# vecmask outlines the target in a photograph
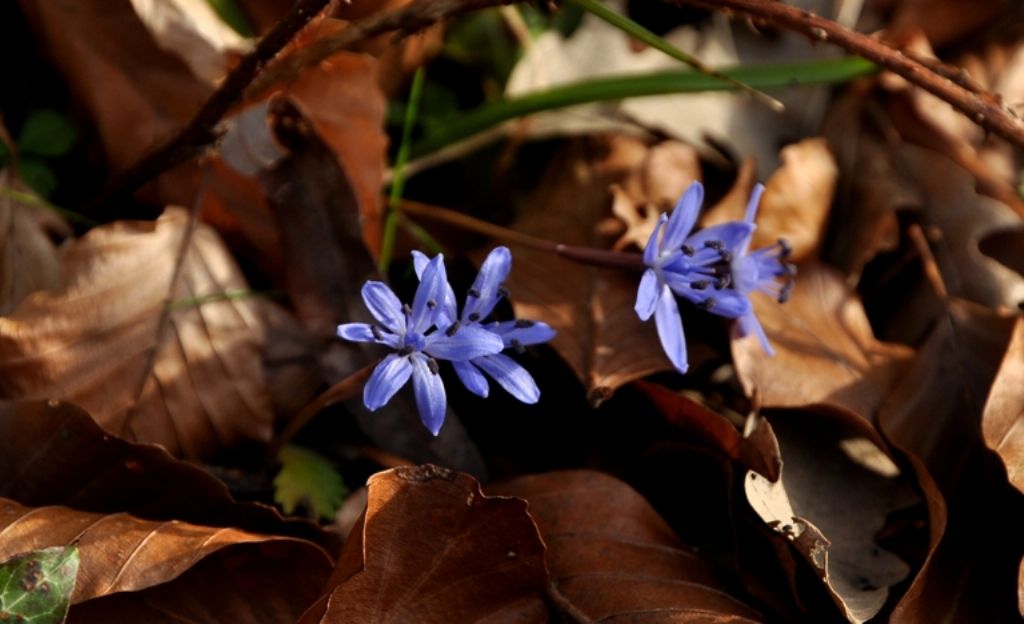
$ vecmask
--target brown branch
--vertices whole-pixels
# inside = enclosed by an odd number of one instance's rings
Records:
[[[82,210],[88,214],[115,201],[126,198],[143,185],[165,171],[198,155],[205,146],[217,138],[216,126],[231,107],[236,104],[247,87],[273,57],[314,17],[322,10],[329,0],[299,0],[279,23],[260,40],[254,50],[242,59],[186,125],[166,142],[152,150],[127,169],[113,177],[96,196]]]
[[[1018,146],[1024,148],[1024,126],[1003,108],[997,95],[983,91],[973,92],[936,72],[934,68],[881,41],[851,30],[833,21],[804,10],[771,0],[673,0],[679,4],[684,4],[761,20],[775,26],[802,33],[817,40],[830,42],[867,59],[901,76],[947,102],[973,121]]]

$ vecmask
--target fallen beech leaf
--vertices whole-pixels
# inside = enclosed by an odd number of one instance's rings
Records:
[[[982,418],[982,428],[985,441],[988,446],[999,454],[1005,464],[1010,482],[1019,490],[1024,491],[1024,322],[1018,319],[1015,330],[989,394]]]
[[[187,63],[193,75],[207,83],[214,84],[225,76],[232,57],[248,53],[252,45],[223,21],[214,10],[211,4],[203,0],[131,0],[132,7],[159,47],[178,56]]]
[[[938,321],[906,372],[879,410],[878,425],[894,446],[909,454],[934,480],[945,500],[946,519],[931,510],[939,506],[930,503],[931,526],[928,557],[915,579],[893,612],[892,621],[899,624],[922,624],[940,621],[1008,621],[1016,618],[1017,591],[1015,574],[1021,550],[1019,492],[1006,481],[1004,468],[985,447],[980,434],[983,403],[999,367],[1016,320],[963,300],[951,299],[944,317]]]
[[[778,439],[783,461],[781,479],[773,484],[753,472],[748,473],[744,486],[748,501],[762,519],[801,554],[824,583],[848,621],[859,623],[873,618],[886,602],[891,587],[904,579],[910,571],[910,567],[895,555],[880,548],[874,537],[884,526],[888,514],[912,506],[918,498],[895,464],[856,428],[842,425],[839,420],[831,422],[811,414],[785,413],[773,417],[773,429]]]
[[[120,222],[96,228],[69,246],[62,256],[63,283],[56,291],[34,293],[0,322],[0,389],[11,398],[61,398],[81,405],[107,430],[133,440],[163,444],[172,454],[193,458],[204,457],[246,439],[265,440],[270,436],[272,415],[264,387],[260,358],[262,329],[257,300],[226,297],[246,289],[246,283],[215,233],[206,226],[197,226],[186,251],[177,282],[171,286],[177,260],[190,220],[183,210],[170,207],[157,222]]]
[[[802,264],[791,299],[785,305],[756,294],[752,299],[755,310],[776,353],[774,357],[765,354],[754,336],[733,341],[733,354],[738,375],[748,396],[759,396],[762,406],[770,408],[823,406],[853,414],[865,430],[870,430],[870,420],[897,377],[903,372],[912,351],[905,346],[876,341],[857,295],[848,288],[837,271],[817,263]]]
[[[125,514],[102,515],[55,506],[31,508],[7,499],[0,499],[0,560],[21,552],[75,543],[80,551],[80,566],[77,583],[71,596],[71,620],[76,622],[75,605],[122,592],[140,592],[182,577],[182,582],[189,584],[188,571],[201,561],[220,553],[229,560],[237,556],[231,550],[253,549],[253,553],[243,555],[243,560],[264,558],[274,561],[274,575],[256,575],[250,568],[227,565],[218,578],[204,580],[219,587],[224,594],[219,598],[207,595],[207,612],[215,612],[218,604],[239,600],[239,594],[229,589],[234,585],[254,592],[243,597],[260,601],[261,605],[287,605],[288,612],[265,610],[253,622],[278,622],[293,621],[313,596],[309,588],[322,582],[329,572],[329,561],[325,553],[311,543],[291,538],[258,535],[231,528],[212,528],[175,521],[147,521]],[[198,621],[211,622],[218,621],[208,616]],[[141,621],[112,619],[107,621]]]
[[[44,207],[26,205],[5,194],[0,199],[0,283],[0,315],[6,315],[18,305],[25,296],[36,290],[44,290],[56,286],[60,280],[60,267],[58,249],[53,239],[70,236],[70,228],[58,214]],[[0,176],[0,185],[11,187],[10,174],[6,172]]]
[[[909,28],[923,30],[928,40],[937,47],[946,46],[983,29],[985,25],[997,19],[1001,13],[1009,10],[1013,4],[1000,0],[981,0],[965,4],[957,0],[903,0],[895,5],[895,11],[889,29],[897,32]]]
[[[311,523],[295,519],[285,519],[272,507],[255,503],[236,503],[223,484],[204,470],[173,458],[163,449],[154,445],[134,444],[106,434],[85,411],[69,403],[52,401],[0,401],[0,495],[33,507],[60,505],[97,513],[123,512],[149,520],[180,520],[200,525],[232,527],[250,532],[298,537],[332,548],[334,544],[327,534]]]
[[[453,622],[486,621],[547,622],[549,617],[543,598],[547,575],[544,562],[544,546],[522,500],[484,496],[477,482],[469,476],[432,465],[392,469],[372,476],[368,483],[369,495],[364,519],[350,537],[328,585],[326,595],[302,618],[301,623],[398,622]]]
[[[519,478],[491,489],[502,494],[527,498],[530,512],[547,544],[553,591],[558,598],[555,606],[571,607],[576,618],[584,621],[745,623],[762,621],[759,613],[728,593],[717,578],[714,570],[698,555],[684,548],[670,528],[644,498],[626,484],[606,474],[583,470],[548,473]]]
[[[10,620],[27,624],[60,624],[67,615],[71,593],[74,589],[79,565],[79,549],[74,545],[66,547],[54,547],[16,556],[0,564],[0,619],[4,621]]]
[[[565,359],[585,385],[591,403],[598,403],[610,397],[616,388],[652,373],[673,368],[664,355],[653,323],[642,323],[634,311],[639,275],[626,271],[587,266],[557,257],[550,253],[514,246],[515,267],[507,282],[517,317],[545,321],[559,332],[550,344]],[[577,141],[558,157],[531,199],[520,209],[518,218],[512,226],[514,230],[571,245],[602,246],[605,241],[595,241],[595,226],[606,217],[609,185],[619,182],[641,163],[647,152],[646,146],[637,139],[620,136]]]
[[[26,0],[20,4],[40,38],[40,45],[53,59],[74,96],[93,119],[107,158],[115,171],[127,168],[157,143],[165,139],[187,121],[209,95],[212,88],[194,78],[184,63],[175,56],[158,48],[127,0],[112,3],[107,0]],[[161,202],[190,204],[195,186],[192,176],[175,174],[162,176],[157,182]]]

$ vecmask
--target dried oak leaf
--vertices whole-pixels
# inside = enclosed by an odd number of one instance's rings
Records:
[[[179,520],[198,525],[230,527],[256,533],[292,536],[312,541],[333,549],[333,539],[313,524],[302,520],[283,518],[274,508],[255,503],[241,503],[234,500],[223,483],[200,468],[175,459],[156,445],[134,444],[105,433],[85,411],[65,401],[0,401],[0,495],[31,507],[59,505],[102,514],[122,512],[147,520]]]
[[[987,445],[999,454],[1005,464],[1010,482],[1020,491],[1024,492],[1024,321],[1018,320],[1013,335],[990,391],[982,417],[982,425],[983,435]]]
[[[27,205],[6,194],[0,198],[0,315],[6,315],[31,292],[56,286],[60,278],[59,254],[55,239],[63,239],[70,235],[70,228],[57,213],[42,207]],[[0,184],[10,185],[9,174],[5,173],[0,177]],[[17,191],[24,188],[16,186]]]
[[[824,419],[817,415],[786,413],[772,416],[773,426],[782,453],[783,463],[780,480],[773,484],[753,472],[748,473],[744,485],[748,501],[757,514],[784,540],[792,544],[824,584],[848,622],[864,622],[877,615],[887,600],[889,588],[903,580],[910,571],[910,567],[895,555],[879,547],[874,536],[884,527],[888,514],[913,506],[919,497],[890,458],[861,432],[837,419]]]
[[[939,621],[1009,621],[1017,617],[1017,573],[1022,543],[1019,527],[1024,518],[1019,491],[1008,482],[1001,462],[983,445],[981,422],[985,398],[996,376],[1016,320],[968,301],[953,298],[905,373],[879,410],[878,425],[892,445],[908,454],[928,498],[930,521],[928,556],[913,583],[893,611],[892,622],[899,624],[924,624]]]
[[[369,479],[367,508],[363,518],[350,537],[327,586],[327,592],[304,616],[301,623],[398,622],[547,622],[548,614],[543,597],[547,579],[543,543],[522,499],[484,496],[473,477],[431,465],[397,468],[376,474]]]
[[[764,408],[825,408],[847,413],[867,431],[871,430],[869,422],[896,379],[904,371],[912,351],[901,345],[883,343],[876,340],[858,297],[846,284],[838,272],[819,263],[803,264],[791,298],[785,305],[757,294],[753,299],[754,308],[776,353],[773,357],[766,355],[755,337],[747,337],[733,341],[733,354],[738,375],[748,396],[758,396]],[[878,440],[872,431],[868,436]]]
[[[104,429],[132,440],[162,444],[174,455],[198,459],[246,439],[263,440],[270,438],[272,416],[261,369],[262,327],[257,300],[230,296],[248,289],[243,278],[214,231],[203,225],[190,229],[188,214],[181,209],[169,208],[157,222],[120,222],[96,228],[66,248],[61,259],[62,283],[55,291],[34,293],[0,321],[0,389],[10,398],[59,398],[85,407]],[[172,284],[183,238],[191,231],[191,239],[185,251],[177,281]]]
[[[56,506],[28,507],[8,499],[0,499],[0,561],[26,551],[75,544],[81,553],[78,579],[71,597],[70,621],[220,622],[239,621],[282,624],[294,621],[315,596],[317,587],[329,574],[329,559],[321,549],[311,543],[291,538],[259,535],[232,528],[214,528],[177,521],[149,521],[121,513],[105,515]]]
[[[526,476],[490,489],[495,492],[524,498],[547,546],[552,591],[556,606],[573,616],[575,621],[604,621],[650,623],[686,622],[737,624],[762,621],[761,615],[728,592],[709,565],[700,556],[684,547],[671,529],[643,497],[625,483],[603,473],[579,470]]]
[[[550,343],[584,383],[591,403],[599,403],[624,384],[652,373],[673,368],[663,353],[653,323],[641,322],[634,311],[638,275],[627,271],[587,266],[532,249],[515,246],[515,266],[507,282],[517,317],[545,321],[559,332]],[[608,185],[620,182],[644,160],[648,150],[642,141],[624,136],[608,136],[573,142],[554,162],[530,200],[523,205],[512,228],[524,233],[572,245],[601,246],[607,244],[595,234],[595,227],[608,215]]]

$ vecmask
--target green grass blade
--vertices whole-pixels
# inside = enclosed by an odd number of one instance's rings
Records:
[[[704,74],[691,71],[660,71],[646,74],[606,77],[559,86],[542,91],[496,101],[464,114],[426,137],[412,148],[411,157],[418,158],[491,128],[506,121],[536,113],[581,104],[618,100],[633,97],[686,93],[736,90],[735,85]],[[759,89],[769,89],[845,82],[877,71],[877,67],[869,61],[858,57],[793,63],[735,67],[721,70],[722,74]]]

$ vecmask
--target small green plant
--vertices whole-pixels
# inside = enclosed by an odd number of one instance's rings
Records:
[[[29,114],[16,141],[18,174],[25,183],[43,197],[50,197],[56,188],[57,179],[49,161],[66,155],[73,146],[77,138],[77,132],[71,121],[64,115],[53,110],[41,109]],[[9,165],[13,159],[8,147],[0,141],[0,169]]]

